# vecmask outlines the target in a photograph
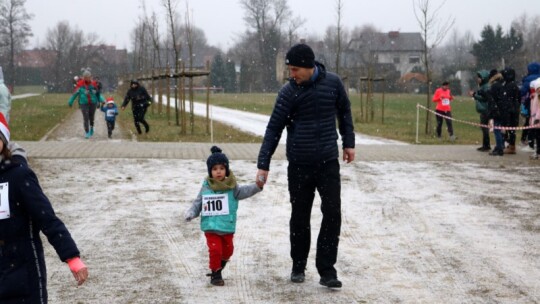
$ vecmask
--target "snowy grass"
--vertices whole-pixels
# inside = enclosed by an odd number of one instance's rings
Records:
[[[18,99],[12,101],[12,107],[9,127],[12,135],[12,139],[21,141],[26,140],[33,141],[38,140],[43,137],[46,133],[62,121],[73,109],[69,108],[67,103],[70,96],[69,94],[43,94],[41,95]]]
[[[351,94],[350,96],[356,132],[367,135],[381,137],[410,143],[414,143],[416,139],[416,104],[426,106],[426,96],[415,94],[384,94],[384,124],[382,120],[382,94],[374,94],[374,114],[373,121],[365,122],[365,97],[363,97],[362,105],[359,94]],[[213,105],[267,115],[271,114],[277,93],[243,94],[234,94],[211,94],[211,101]],[[456,122],[453,123],[455,133],[458,137],[457,142],[449,142],[445,123],[443,126],[443,141],[435,138],[436,121],[434,115],[431,115],[432,123],[432,135],[426,135],[424,131],[426,111],[420,110],[419,140],[424,144],[477,144],[481,138],[481,132],[478,127]],[[479,123],[479,117],[475,110],[475,104],[471,98],[463,96],[456,96],[452,106],[452,114],[454,118],[475,123]],[[205,94],[194,97],[198,101],[205,100]],[[433,102],[430,107],[434,109],[435,104]]]

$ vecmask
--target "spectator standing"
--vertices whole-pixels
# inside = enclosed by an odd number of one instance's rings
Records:
[[[258,156],[256,182],[261,186],[267,181],[271,158],[277,147],[284,128],[287,128],[287,138],[286,151],[288,162],[288,186],[291,206],[290,233],[292,268],[290,280],[295,283],[304,282],[311,237],[310,221],[315,191],[319,193],[321,200],[321,209],[323,217],[317,241],[316,267],[320,276],[319,284],[332,288],[342,287],[342,282],[338,279],[335,265],[337,258],[341,221],[341,185],[338,140],[336,128],[336,117],[343,144],[343,160],[349,163],[355,159],[355,140],[350,103],[344,87],[338,75],[327,71],[324,65],[316,61],[312,50],[307,44],[297,44],[290,48],[286,55],[286,62],[291,78],[279,91]]]
[[[477,79],[478,89],[473,92],[469,92],[469,95],[472,96],[475,101],[475,106],[476,110],[480,117],[480,124],[484,125],[488,125],[489,121],[488,113],[489,85],[489,71],[485,70],[481,70],[477,72]],[[489,132],[489,128],[485,127],[481,127],[482,135],[482,146],[476,149],[479,151],[484,152],[488,152],[491,150]]]
[[[507,68],[502,71],[502,75],[504,80],[503,85],[503,112],[505,125],[509,127],[515,128],[519,126],[519,120],[521,100],[520,90],[515,81],[515,70],[511,68]],[[516,154],[516,149],[515,145],[516,141],[516,130],[508,130],[507,132],[508,146],[504,150],[504,154]]]
[[[529,126],[530,120],[531,89],[530,84],[534,79],[540,78],[540,63],[536,62],[532,62],[527,65],[528,74],[522,78],[522,84],[520,89],[522,106],[521,107],[521,113],[525,119],[524,127]],[[524,129],[522,133],[521,140],[522,144],[527,145],[532,149],[534,148],[534,137],[533,133],[536,131],[533,129]]]
[[[452,123],[451,116],[452,118],[451,109],[451,103],[453,100],[453,96],[449,88],[449,82],[444,81],[441,87],[436,90],[432,99],[432,101],[436,103],[436,112],[438,115],[436,115],[437,123],[436,131],[437,133],[437,137],[441,138],[443,119],[446,123],[448,133],[451,141],[455,140]],[[448,118],[440,116],[439,115],[443,115],[448,117]]]
[[[488,119],[493,121],[494,130],[494,134],[496,145],[494,149],[489,154],[493,156],[503,156],[504,152],[504,141],[501,128],[497,128],[505,125],[505,120],[504,105],[503,77],[501,73],[495,73],[489,80],[490,87],[489,94],[490,98],[488,100]]]
[[[531,95],[530,114],[530,126],[536,126],[540,124],[540,77],[530,83],[530,89],[534,90]],[[536,142],[536,150],[530,158],[535,160],[539,160],[540,150],[540,127],[538,127],[529,130],[533,131],[534,139]]]

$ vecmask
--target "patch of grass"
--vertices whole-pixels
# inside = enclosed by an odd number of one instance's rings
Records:
[[[38,94],[42,94],[47,92],[47,90],[45,86],[34,85],[32,86],[17,86],[16,85],[15,90],[13,95],[17,95],[31,93]]]
[[[150,132],[147,134],[136,135],[139,141],[164,142],[210,142],[213,138],[207,131],[205,118],[198,116],[194,116],[193,133],[189,121],[189,113],[186,113],[187,118],[187,128],[185,136],[181,134],[181,121],[179,126],[176,125],[176,119],[175,112],[171,108],[170,117],[167,117],[165,105],[163,108],[163,113],[157,113],[157,106],[154,105],[155,109],[149,108],[144,119],[150,124]],[[240,131],[228,125],[214,121],[212,126],[214,142],[261,143],[262,137],[257,136]],[[120,123],[125,130],[130,130],[135,134],[137,133],[133,122],[133,117],[130,104],[125,111],[121,111],[117,121]],[[141,127],[144,133],[144,126]],[[116,105],[120,106],[119,101]]]
[[[368,135],[375,136],[412,143],[416,142],[417,103],[426,107],[426,96],[415,94],[386,94],[384,104],[384,124],[382,120],[382,94],[374,94],[374,116],[373,121],[367,122],[363,119],[362,110],[359,95],[351,93],[350,97],[355,127],[355,131]],[[277,93],[265,94],[228,94],[219,93],[210,95],[211,104],[224,107],[267,115],[271,114]],[[475,123],[479,123],[479,117],[475,110],[475,104],[471,98],[463,96],[457,96],[452,104],[452,112],[453,118]],[[445,122],[443,125],[442,140],[437,139],[435,130],[436,120],[432,113],[431,118],[431,135],[425,135],[425,126],[426,112],[423,108],[419,110],[419,141],[423,144],[450,144]],[[481,131],[479,127],[453,121],[454,133],[458,138],[453,144],[478,144],[481,139]],[[194,98],[199,101],[207,100],[204,94],[199,94]],[[431,109],[434,109],[435,103],[431,103]],[[365,95],[363,101],[365,105]]]
[[[50,130],[64,119],[71,111],[67,104],[70,94],[42,94],[42,95],[21,99],[13,100],[10,116],[10,130],[12,139],[22,141],[35,141],[40,139]]]

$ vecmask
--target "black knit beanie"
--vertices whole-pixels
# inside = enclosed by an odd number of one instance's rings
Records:
[[[309,46],[305,44],[296,44],[290,48],[286,55],[286,59],[285,63],[288,65],[307,68],[313,68],[315,64],[315,58],[313,50]]]
[[[208,173],[211,178],[212,176],[212,170],[213,166],[218,164],[222,164],[225,166],[226,170],[226,176],[229,176],[229,161],[227,157],[218,146],[213,146],[211,149],[211,155],[208,157],[207,162]]]

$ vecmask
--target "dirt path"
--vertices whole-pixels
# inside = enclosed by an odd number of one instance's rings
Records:
[[[72,113],[66,117],[67,118],[49,134],[44,139],[48,141],[101,141],[108,140],[107,128],[103,112],[98,109],[96,110],[94,124],[94,134],[90,139],[85,139],[85,133],[83,125],[83,118],[80,109],[74,104]],[[131,140],[130,131],[123,130],[120,124],[117,122],[113,131],[112,140]]]
[[[522,166],[514,168],[450,162],[360,162],[342,167],[343,180],[342,195],[343,224],[337,270],[345,286],[340,290],[330,290],[319,285],[314,263],[315,242],[321,219],[318,198],[314,204],[312,220],[312,243],[305,284],[289,283],[290,266],[288,232],[289,206],[287,193],[286,161],[274,161],[269,184],[261,194],[241,202],[233,259],[224,272],[226,287],[213,287],[206,276],[208,259],[204,236],[199,228],[199,221],[184,223],[181,216],[199,189],[205,164],[203,160],[37,159],[32,163],[59,216],[66,222],[82,252],[91,274],[89,282],[77,289],[66,265],[60,262],[50,245],[46,243],[50,303],[540,303],[540,194],[538,168]],[[231,163],[241,184],[250,181],[255,171],[253,162],[237,160]]]

